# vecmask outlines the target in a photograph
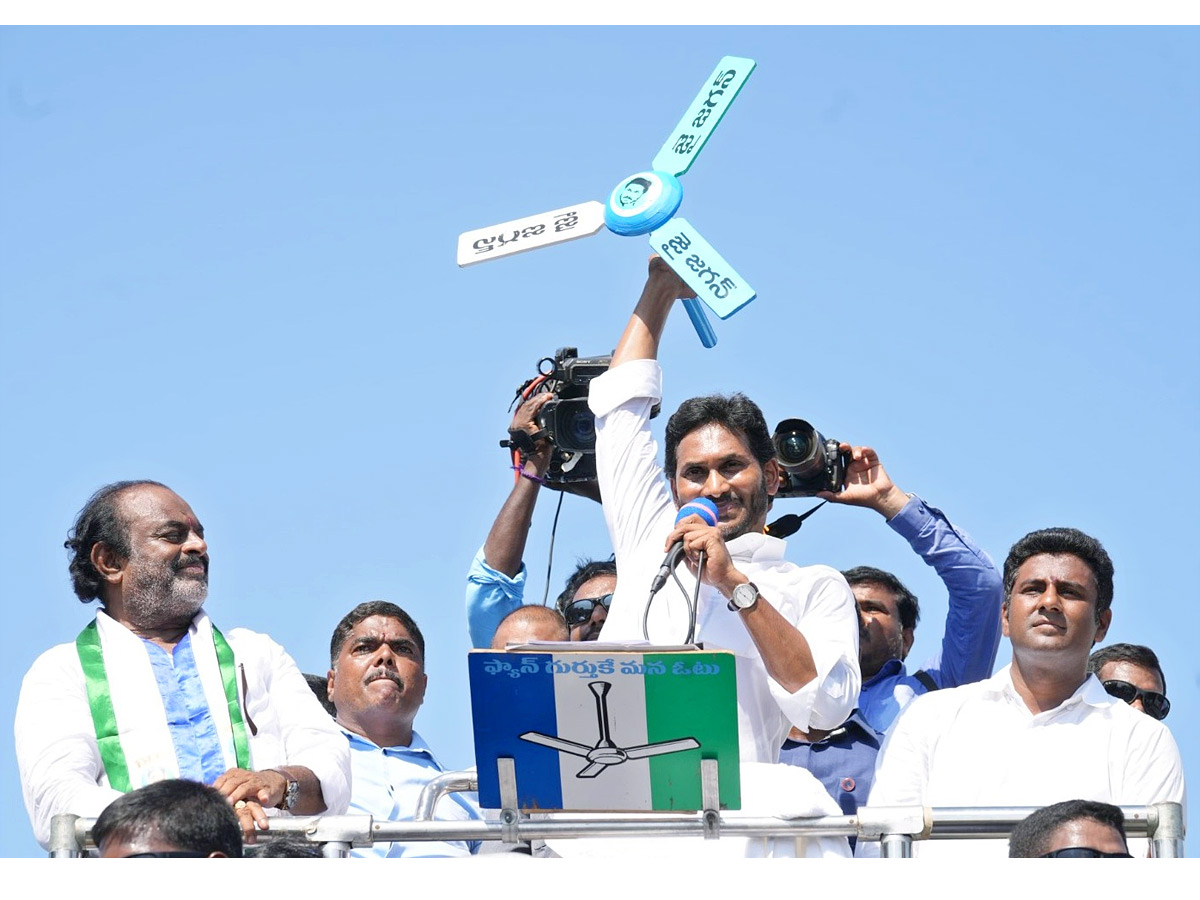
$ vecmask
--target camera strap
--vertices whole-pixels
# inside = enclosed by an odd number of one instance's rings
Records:
[[[499,446],[503,448],[510,448],[525,457],[533,453],[536,448],[536,442],[545,437],[546,433],[544,429],[531,434],[524,430],[515,430],[509,429],[509,439],[500,441]]]

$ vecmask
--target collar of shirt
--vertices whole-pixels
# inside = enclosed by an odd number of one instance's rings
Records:
[[[1055,708],[1035,714],[1030,711],[1013,684],[1010,664],[982,683],[984,696],[990,696],[1013,705],[1025,711],[1032,719],[1051,718],[1084,703],[1099,708],[1110,706],[1117,701],[1106,692],[1095,674],[1088,674],[1085,679],[1072,695]]]
[[[865,689],[888,679],[896,677],[902,677],[907,675],[906,668],[903,661],[896,658],[892,658],[885,662],[881,668],[872,676],[863,683],[862,688]]]
[[[403,754],[424,755],[434,762],[438,767],[442,768],[440,763],[429,746],[417,732],[413,729],[411,744],[381,747],[366,737],[348,730],[339,725],[340,729],[349,741],[352,747],[356,746],[360,749],[374,750],[381,750],[386,753],[396,755]]]
[[[742,535],[727,543],[727,548],[731,557],[738,560],[764,564],[768,564],[778,561],[783,560],[786,549],[786,541],[765,534],[752,532]]]

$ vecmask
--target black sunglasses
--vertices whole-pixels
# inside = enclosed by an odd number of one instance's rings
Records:
[[[147,852],[131,854],[124,858],[206,858],[209,854],[203,852],[189,851],[155,851],[151,852]]]
[[[1165,719],[1171,708],[1169,700],[1161,693],[1141,689],[1128,682],[1119,680],[1107,680],[1102,682],[1104,688],[1108,694],[1126,703],[1131,704],[1140,698],[1143,704],[1143,708],[1148,715],[1157,720]]]
[[[564,615],[568,627],[575,627],[581,625],[590,619],[597,604],[601,606],[607,611],[610,607],[613,596],[612,592],[599,597],[572,600],[565,608]]]
[[[1105,852],[1088,847],[1069,847],[1043,854],[1040,858],[1132,858],[1131,854],[1127,852],[1113,853]]]

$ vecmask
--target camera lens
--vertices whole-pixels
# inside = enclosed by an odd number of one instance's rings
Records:
[[[794,432],[779,436],[778,454],[785,462],[794,463],[801,462],[811,454],[811,442],[807,435]]]
[[[788,419],[780,423],[773,436],[773,440],[779,462],[786,467],[802,466],[811,461],[816,454],[820,436],[810,424],[801,419]]]
[[[555,403],[554,416],[554,443],[562,450],[581,452],[593,452],[595,444],[595,418],[588,406],[586,398],[574,398],[566,400],[551,401]]]

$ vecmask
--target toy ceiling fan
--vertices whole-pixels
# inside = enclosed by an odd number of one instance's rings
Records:
[[[688,171],[756,66],[755,60],[728,56],[722,59],[652,162],[651,169],[625,177],[611,191],[606,204],[594,200],[459,234],[456,263],[462,267],[596,234],[603,226],[621,236],[648,235],[652,247],[700,298],[684,300],[687,312],[705,347],[714,347],[717,339],[700,301],[722,319],[727,319],[755,298],[755,292],[683,217],[674,217],[684,197],[679,177]]]

